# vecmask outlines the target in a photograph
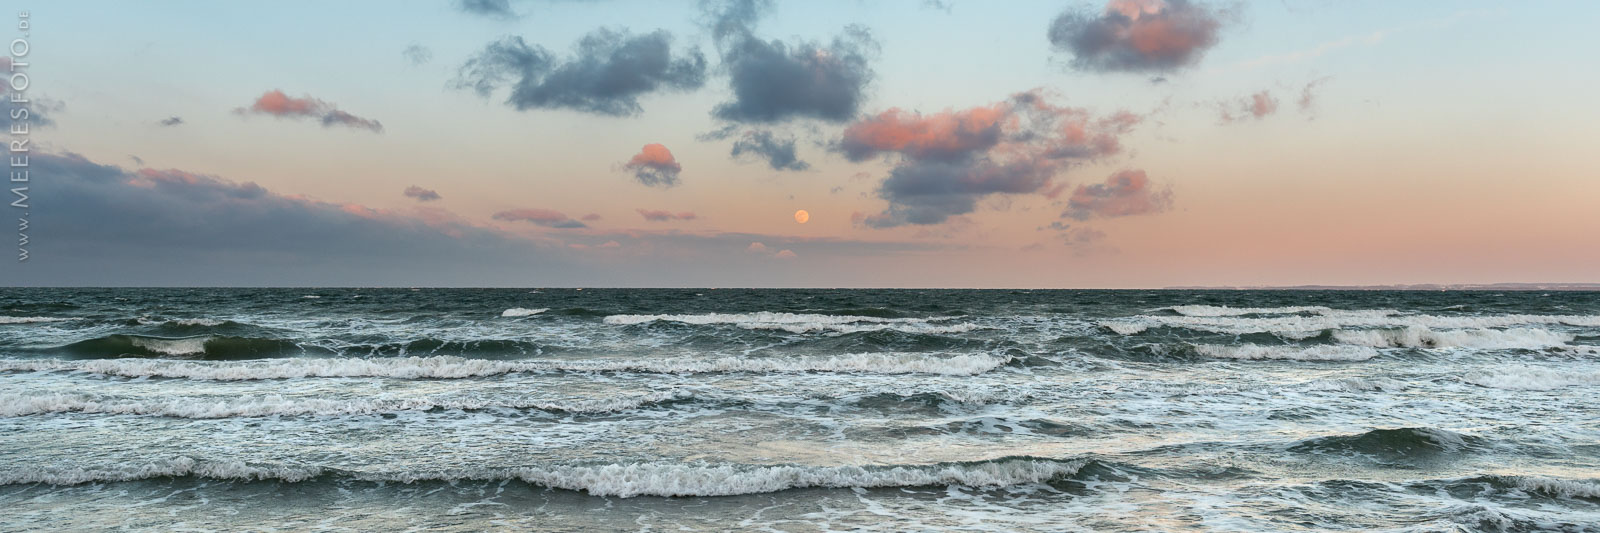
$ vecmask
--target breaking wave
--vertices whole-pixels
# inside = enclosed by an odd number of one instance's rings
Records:
[[[0,324],[21,324],[72,321],[80,320],[79,318],[63,317],[16,316],[0,316]]]
[[[922,354],[892,354],[871,353],[821,357],[793,358],[751,358],[608,360],[563,360],[513,361],[472,359],[450,356],[380,358],[305,358],[228,362],[113,359],[79,361],[16,359],[0,359],[0,371],[72,371],[129,377],[157,377],[232,381],[318,377],[346,378],[361,377],[456,379],[524,372],[572,371],[577,372],[631,372],[677,374],[748,372],[753,373],[816,372],[903,374],[978,375],[1009,363],[1012,359],[979,355],[933,356]]]
[[[547,308],[539,308],[535,309],[523,308],[509,308],[502,312],[501,317],[520,317],[536,315],[550,310]]]
[[[0,394],[0,417],[11,417],[64,413],[159,416],[199,419],[265,417],[276,416],[330,416],[367,415],[408,411],[449,410],[479,410],[495,408],[526,409],[575,414],[600,414],[635,410],[647,405],[690,398],[686,393],[666,392],[657,394],[590,400],[556,401],[521,401],[433,398],[336,400],[313,398],[291,398],[275,395],[253,398],[169,398],[160,400],[98,399],[78,394]]]
[[[1590,385],[1600,385],[1600,372],[1562,371],[1551,369],[1531,367],[1508,367],[1496,369],[1493,373],[1477,373],[1462,378],[1462,382],[1488,388],[1518,390],[1552,390],[1571,386]]]
[[[1203,316],[1207,317],[1228,316],[1236,316],[1258,314],[1291,314],[1325,312],[1329,312],[1333,310],[1323,306],[1258,307],[1248,307],[1238,308],[1226,306],[1196,305],[1180,305],[1163,308],[1185,316]]]
[[[1411,326],[1401,329],[1336,330],[1331,336],[1340,343],[1380,348],[1394,347],[1415,348],[1533,349],[1545,348],[1562,345],[1574,339],[1573,335],[1532,328],[1447,330],[1438,331],[1422,326]]]
[[[1165,316],[1145,315],[1100,321],[1099,325],[1122,335],[1138,334],[1152,327],[1173,327],[1228,334],[1271,333],[1291,338],[1306,338],[1327,330],[1356,327],[1377,328],[1403,328],[1418,327],[1436,329],[1449,329],[1500,328],[1531,325],[1559,325],[1585,327],[1600,327],[1600,315],[1532,315],[1524,314],[1473,316],[1403,315],[1391,310],[1358,310],[1354,311],[1331,311],[1320,314],[1266,317],[1252,317],[1217,315],[1187,316]]]
[[[912,333],[936,334],[961,333],[986,328],[972,323],[942,324],[959,317],[923,318],[887,318],[871,316],[781,313],[768,312],[751,313],[715,313],[701,314],[613,315],[603,318],[604,323],[612,325],[631,325],[658,322],[671,322],[695,325],[729,325],[752,330],[779,330],[797,334],[819,332],[851,333],[890,330]]]
[[[1319,345],[1307,346],[1290,346],[1286,345],[1274,346],[1254,344],[1234,345],[1202,345],[1194,345],[1195,352],[1207,357],[1252,360],[1344,361],[1363,361],[1378,356],[1378,351],[1370,347],[1360,346]]]
[[[396,482],[520,480],[536,486],[586,492],[594,496],[637,497],[727,496],[776,492],[799,488],[863,488],[956,485],[981,488],[996,488],[1043,483],[1077,474],[1089,461],[1015,457],[975,462],[906,466],[829,466],[651,463],[588,465],[560,465],[504,468],[479,467],[430,471],[370,472],[299,466],[255,466],[235,461],[206,461],[185,457],[165,461],[112,467],[80,468],[26,467],[0,472],[0,485],[40,483],[62,485],[193,476],[219,480],[299,482],[329,475],[359,480]]]

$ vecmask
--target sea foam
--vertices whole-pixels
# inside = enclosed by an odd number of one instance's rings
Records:
[[[969,323],[945,324],[936,323],[951,320],[960,317],[920,318],[888,318],[864,316],[757,312],[749,313],[668,314],[644,315],[612,315],[604,318],[604,323],[612,325],[630,325],[654,322],[672,322],[697,325],[719,325],[724,324],[752,330],[779,330],[797,334],[824,331],[842,333],[891,330],[913,333],[939,334],[967,332],[985,327]]]
[[[821,372],[905,374],[977,375],[1011,362],[1009,358],[970,354],[943,357],[910,353],[865,353],[823,357],[781,358],[743,358],[547,360],[512,361],[471,359],[449,356],[378,358],[303,358],[237,361],[183,361],[136,359],[71,360],[37,359],[0,359],[0,371],[72,371],[129,377],[155,377],[218,380],[286,379],[316,377],[333,378],[376,377],[411,379],[459,379],[525,372],[573,371],[578,372],[629,372],[679,374],[745,372],[754,373]]]
[[[515,479],[543,487],[587,492],[592,495],[621,497],[652,496],[725,496],[767,493],[799,488],[857,488],[955,485],[984,488],[997,488],[1041,483],[1076,474],[1088,461],[1068,461],[1020,457],[978,462],[896,466],[834,466],[643,463],[589,465],[559,465],[503,468],[477,467],[442,470],[367,472],[300,466],[255,466],[236,461],[207,461],[184,457],[163,461],[107,467],[52,467],[29,466],[0,472],[0,484],[42,483],[60,485],[190,476],[224,480],[272,480],[298,482],[333,473],[360,480],[399,482],[491,480]]]

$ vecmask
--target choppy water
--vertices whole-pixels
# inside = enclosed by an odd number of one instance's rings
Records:
[[[1380,530],[1405,531],[1597,531],[1600,519],[1600,293],[1464,292],[668,290],[126,290],[2,289],[0,293],[0,530],[354,529],[719,530],[1227,531]]]

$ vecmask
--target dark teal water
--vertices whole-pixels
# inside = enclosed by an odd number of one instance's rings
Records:
[[[1364,531],[1596,531],[1600,520],[1600,292],[1138,291],[422,289],[0,289],[0,530],[120,529],[575,530]]]

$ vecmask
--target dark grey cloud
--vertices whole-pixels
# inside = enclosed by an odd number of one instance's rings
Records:
[[[637,98],[654,92],[691,90],[704,86],[707,61],[696,47],[673,56],[671,34],[663,30],[641,35],[632,35],[626,31],[601,28],[590,33],[578,41],[571,57],[561,58],[542,47],[525,43],[521,37],[507,37],[488,45],[459,69],[457,87],[470,88],[485,98],[502,86],[511,88],[506,104],[520,111],[532,109],[564,109],[610,116],[634,116],[643,112]]]
[[[175,126],[183,124],[184,120],[178,116],[173,116],[166,119],[159,121],[159,125],[164,126]]]
[[[1081,8],[1068,9],[1056,18],[1049,27],[1047,38],[1057,50],[1072,54],[1072,67],[1084,71],[1165,72],[1196,64],[1210,48],[1217,44],[1225,16],[1216,10],[1187,0],[1111,0],[1100,13]]]
[[[718,45],[723,67],[728,74],[733,100],[718,105],[712,112],[720,120],[745,123],[773,123],[806,118],[842,123],[854,118],[866,97],[866,90],[874,75],[870,62],[878,53],[879,45],[864,26],[849,25],[829,43],[803,41],[790,43],[779,40],[765,40],[754,35],[753,26],[770,7],[770,3],[747,0],[709,4],[713,36]]]
[[[495,213],[491,217],[496,220],[526,222],[541,226],[558,229],[576,229],[588,227],[585,224],[557,211],[546,209],[514,209]]]
[[[509,0],[458,0],[457,5],[458,9],[465,13],[497,19],[505,20],[516,19],[519,15],[512,10]]]
[[[442,198],[435,190],[427,189],[415,185],[405,188],[402,195],[415,199],[420,202],[436,201]]]
[[[1125,111],[1096,119],[1083,109],[1056,106],[1038,91],[1015,94],[1010,99],[995,104],[925,115],[893,109],[850,125],[838,145],[853,161],[878,156],[899,158],[876,193],[890,204],[882,213],[860,217],[859,223],[875,228],[937,224],[974,211],[979,200],[993,195],[1040,194],[1054,198],[1064,187],[1053,182],[1057,176],[1075,164],[1120,152],[1119,138],[1142,119]]]
[[[433,55],[430,49],[419,44],[411,44],[401,52],[403,56],[411,65],[420,65],[428,63],[432,59]]]
[[[780,137],[769,131],[760,130],[748,132],[732,145],[731,155],[736,158],[748,155],[757,156],[765,159],[770,167],[775,170],[803,171],[811,168],[808,162],[798,159],[796,147],[798,141],[793,137]]]
[[[35,153],[32,157],[33,174],[50,177],[49,185],[30,189],[30,260],[8,268],[8,282],[18,285],[180,285],[184,286],[279,285],[343,285],[347,286],[483,284],[487,279],[506,283],[525,278],[528,268],[539,268],[553,279],[575,279],[567,274],[582,272],[533,242],[467,223],[443,210],[420,207],[401,211],[377,210],[349,204],[336,204],[277,194],[253,183],[175,170],[142,169],[135,171],[99,164],[74,154]]]

